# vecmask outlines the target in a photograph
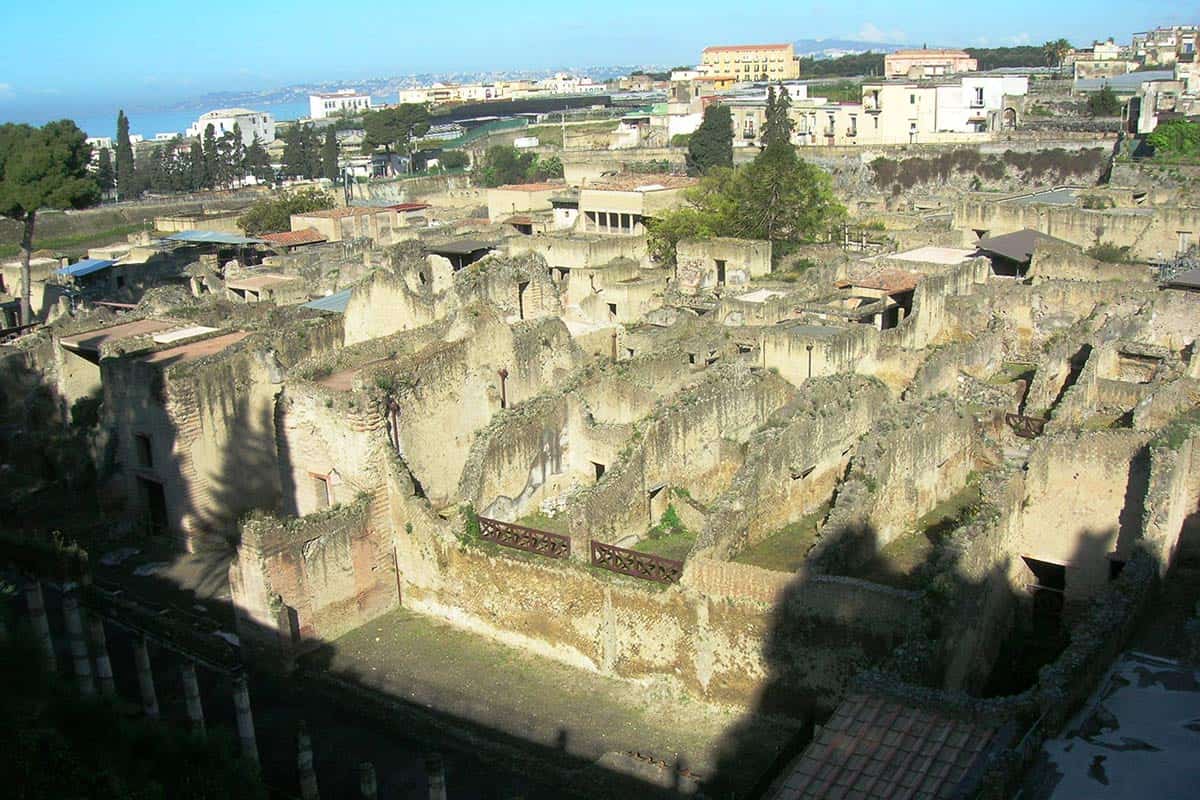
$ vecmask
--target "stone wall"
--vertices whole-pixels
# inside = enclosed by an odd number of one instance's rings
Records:
[[[688,239],[679,241],[676,247],[676,260],[675,279],[677,288],[685,295],[711,291],[721,284],[726,285],[733,291],[747,287],[753,278],[769,274],[772,268],[771,242],[724,238]]]
[[[339,506],[302,518],[283,519],[261,513],[250,516],[241,523],[241,541],[228,573],[240,641],[251,652],[286,657],[331,640],[396,607],[399,602],[395,555],[390,539],[386,507],[377,509],[365,494]]]
[[[755,544],[779,528],[796,521],[829,500],[844,473],[857,439],[870,428],[879,409],[886,406],[891,399],[886,387],[874,380],[853,375],[814,379],[806,384],[804,395],[776,413],[767,427],[751,436],[747,444],[747,457],[726,491],[711,506],[707,522],[693,553],[726,560],[744,547]]]
[[[709,368],[694,388],[685,390],[669,404],[638,424],[626,451],[619,454],[615,463],[605,464],[603,477],[596,485],[580,493],[566,509],[571,534],[583,550],[592,537],[613,544],[638,540],[654,522],[650,493],[668,487],[683,488],[699,502],[708,503],[722,492],[741,464],[741,444],[778,409],[790,399],[793,389],[785,382],[768,372],[752,371],[737,363]]]
[[[1088,256],[1075,246],[1060,242],[1043,241],[1036,246],[1027,275],[1035,283],[1045,280],[1068,280],[1094,282],[1113,281],[1135,281],[1151,283],[1153,278],[1144,266],[1101,262]]]
[[[851,461],[848,479],[839,487],[837,498],[811,555],[821,571],[851,571],[897,537],[911,529],[913,522],[963,487],[982,456],[978,425],[975,419],[946,398],[936,398],[918,406],[898,409],[877,423],[860,444]]]
[[[892,596],[869,587],[860,594],[854,585],[783,586],[774,605],[733,595],[709,597],[685,584],[664,587],[573,564],[455,540],[449,523],[435,518],[412,493],[404,474],[395,471],[392,478],[392,514],[404,606],[533,653],[594,672],[627,680],[667,682],[704,699],[750,707],[767,688],[785,687],[792,698],[808,696],[821,708],[829,708],[856,672],[880,661],[913,629],[912,598],[902,593]]]

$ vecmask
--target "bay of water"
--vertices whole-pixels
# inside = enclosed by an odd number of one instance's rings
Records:
[[[126,112],[130,125],[131,134],[139,134],[150,140],[160,133],[174,133],[183,134],[202,114],[215,109],[211,108],[196,108],[192,109],[169,111],[142,111],[130,110]],[[89,137],[116,137],[117,108],[108,114],[71,117]],[[257,104],[249,106],[252,110],[269,112],[277,121],[294,120],[307,117],[309,112],[308,101],[279,104]]]

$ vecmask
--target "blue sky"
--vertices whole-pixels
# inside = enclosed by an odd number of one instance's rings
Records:
[[[129,0],[111,5],[64,0],[6,3],[0,33],[0,122],[48,109],[67,115],[117,103],[136,107],[181,101],[210,91],[272,88],[312,80],[345,80],[434,71],[564,67],[622,63],[693,64],[706,44],[836,37],[930,45],[993,46],[1039,42],[1063,36],[1078,44],[1110,36],[1127,41],[1131,32],[1160,24],[1200,22],[1200,0],[1012,0],[964,5],[948,0],[769,0],[743,5],[748,11],[731,14],[728,0],[612,0],[559,3],[464,0],[448,3],[363,0],[336,2],[257,0]]]

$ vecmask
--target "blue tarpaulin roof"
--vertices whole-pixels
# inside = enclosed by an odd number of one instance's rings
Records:
[[[175,233],[163,238],[172,241],[194,243],[208,243],[234,245],[242,245],[263,243],[263,240],[255,238],[242,236],[218,231],[200,230],[189,230]]]
[[[55,272],[58,274],[77,278],[94,273],[107,268],[115,264],[115,260],[88,259],[84,259],[80,261],[60,269]]]
[[[352,289],[346,289],[325,297],[303,304],[303,307],[323,311],[338,313],[345,313],[351,293]]]

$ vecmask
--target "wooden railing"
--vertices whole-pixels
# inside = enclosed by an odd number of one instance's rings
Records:
[[[626,575],[664,583],[676,583],[682,578],[683,562],[660,557],[603,543],[593,540],[590,545],[592,565]]]
[[[505,546],[555,558],[565,559],[570,557],[571,541],[569,536],[536,529],[479,516],[480,538]]]

